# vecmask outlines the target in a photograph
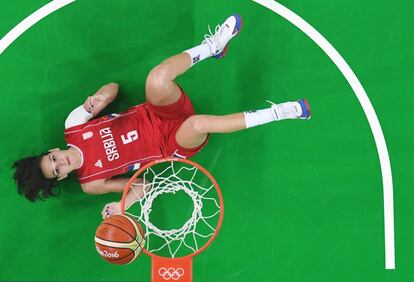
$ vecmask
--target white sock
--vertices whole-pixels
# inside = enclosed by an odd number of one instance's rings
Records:
[[[245,121],[246,125],[246,128],[249,128],[264,124],[265,124],[278,120],[272,108],[267,108],[269,109],[265,109],[254,111],[250,111],[244,112]]]
[[[202,43],[204,44],[199,45],[185,51],[183,51],[187,53],[190,55],[192,62],[191,66],[203,60],[212,56],[210,46],[206,43]]]

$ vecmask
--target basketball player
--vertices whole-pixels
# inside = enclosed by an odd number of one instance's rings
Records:
[[[58,182],[66,178],[69,173],[76,170],[83,191],[90,194],[101,194],[111,192],[122,192],[129,178],[115,176],[137,169],[149,162],[164,157],[190,158],[200,151],[207,142],[209,133],[228,133],[284,119],[307,119],[311,117],[308,103],[305,99],[278,104],[273,104],[268,108],[260,110],[243,112],[221,116],[195,114],[191,101],[181,87],[174,82],[175,78],[185,72],[191,67],[205,59],[212,57],[219,59],[225,56],[229,42],[240,32],[242,21],[240,15],[234,14],[225,20],[223,24],[217,28],[214,34],[210,31],[201,44],[169,58],[151,70],[146,81],[146,102],[132,107],[120,114],[113,114],[94,119],[102,110],[116,98],[119,86],[113,82],[104,86],[92,96],[88,97],[84,103],[70,113],[65,123],[65,138],[69,149],[61,150],[56,148],[40,155],[19,160],[14,163],[14,178],[17,182],[18,192],[31,201],[56,195]],[[103,217],[119,213],[119,203],[111,203],[105,207],[102,213]],[[140,196],[144,192],[142,180],[137,180],[134,186]],[[127,202],[135,200],[132,194]]]

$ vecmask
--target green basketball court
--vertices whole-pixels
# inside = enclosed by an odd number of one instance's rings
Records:
[[[0,56],[1,131],[0,176],[3,191],[0,209],[0,281],[150,281],[151,260],[144,254],[127,266],[111,265],[99,257],[94,244],[95,231],[101,220],[101,211],[106,203],[120,200],[121,195],[111,194],[96,196],[83,193],[74,175],[61,183],[61,196],[33,204],[17,194],[10,167],[16,159],[57,147],[64,148],[64,122],[68,114],[101,86],[112,81],[121,84],[117,100],[104,112],[120,112],[145,101],[144,90],[147,73],[161,61],[200,43],[209,26],[213,28],[235,11],[243,16],[243,31],[230,45],[228,54],[221,60],[210,59],[199,63],[177,80],[191,98],[198,113],[219,115],[268,107],[266,100],[277,102],[308,98],[314,116],[308,121],[282,121],[228,135],[212,135],[207,146],[193,159],[211,172],[221,187],[225,208],[223,226],[214,243],[194,260],[194,281],[327,282],[414,281],[414,200],[412,164],[414,135],[412,121],[414,62],[412,33],[414,13],[414,2],[406,0],[388,1],[336,1],[320,0],[304,1],[284,0],[278,1],[305,20],[324,36],[345,59],[363,86],[379,120],[388,149],[393,177],[395,224],[395,270],[385,270],[383,185],[379,155],[368,120],[352,88],[333,62],[309,37],[281,16],[250,0],[164,0],[142,1],[77,0],[48,15],[17,38]],[[38,0],[4,1],[0,3],[0,39],[27,17],[49,2]],[[157,203],[163,209],[156,214],[169,227],[182,222],[188,209],[188,199],[181,196],[176,200],[169,198]]]

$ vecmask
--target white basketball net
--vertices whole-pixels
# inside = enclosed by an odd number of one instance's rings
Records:
[[[185,163],[170,161],[167,167],[160,172],[155,171],[156,167],[150,167],[141,174],[147,188],[151,187],[144,195],[141,199],[135,202],[125,213],[136,218],[144,226],[146,239],[146,248],[149,252],[157,254],[159,252],[168,253],[172,258],[196,252],[214,235],[220,214],[220,202],[214,185],[206,175],[196,167]],[[191,217],[179,229],[164,230],[157,227],[150,221],[150,217],[154,200],[161,195],[167,193],[175,194],[180,191],[184,191],[191,199],[194,207]],[[131,186],[131,191],[137,195],[135,190]],[[138,207],[141,212],[136,212]]]

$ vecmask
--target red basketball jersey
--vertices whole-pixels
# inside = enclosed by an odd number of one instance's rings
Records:
[[[83,162],[77,172],[80,183],[85,183],[99,179],[105,179],[137,169],[141,166],[153,160],[161,158],[163,155],[160,143],[160,133],[154,126],[151,115],[148,110],[146,103],[129,108],[126,112],[119,114],[111,114],[88,122],[83,124],[71,127],[65,130],[65,138],[68,145],[77,148],[81,153],[83,158]]]

